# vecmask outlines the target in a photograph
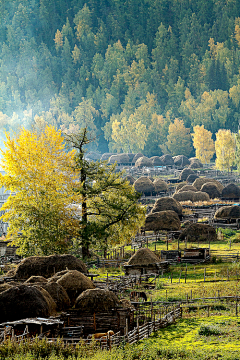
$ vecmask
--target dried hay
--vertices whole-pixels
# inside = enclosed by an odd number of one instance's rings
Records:
[[[41,276],[31,276],[30,278],[25,281],[25,284],[42,283],[47,283],[47,279]]]
[[[179,176],[179,179],[182,181],[186,181],[186,179],[187,179],[189,175],[194,174],[194,171],[188,168],[186,168],[182,170]]]
[[[51,296],[42,286],[38,284],[34,284],[33,286],[40,290],[40,291],[44,297],[48,305],[49,311],[50,316],[55,316],[57,315],[56,304],[52,297]]]
[[[178,216],[181,216],[182,214],[182,207],[180,203],[176,200],[170,197],[164,197],[157,199],[151,212],[153,213],[167,210],[171,210],[175,212]]]
[[[63,270],[59,272],[58,272],[52,276],[53,277],[48,278],[48,282],[57,282],[57,280],[58,280],[64,275],[67,273],[68,273],[69,270]]]
[[[187,178],[186,180],[187,182],[192,184],[198,177],[199,179],[199,176],[195,174],[190,174]]]
[[[152,231],[169,230],[176,231],[180,229],[180,221],[178,216],[176,212],[171,210],[165,210],[167,211],[163,211],[155,212],[151,213],[146,216],[145,225],[145,230],[148,231]]]
[[[183,167],[189,165],[190,163],[190,162],[186,156],[182,155],[179,155],[174,157],[174,162],[175,166],[179,167]]]
[[[178,192],[179,192],[179,190],[184,186],[189,184],[185,181],[182,182],[177,184],[176,188],[175,186],[175,191]]]
[[[84,273],[88,272],[85,264],[81,260],[77,258],[72,255],[53,255],[49,256],[35,256],[29,257],[21,261],[16,268],[14,277],[17,279],[27,279],[33,276],[42,276],[46,278],[50,277],[56,272],[67,269],[72,270],[77,270]]]
[[[117,162],[119,164],[129,163],[130,161],[128,155],[124,153],[120,154],[117,154],[111,155],[108,162],[110,163],[114,163]]]
[[[107,312],[120,306],[120,302],[117,297],[112,291],[97,288],[93,289],[85,290],[81,295],[80,294],[76,300],[75,304],[75,308],[81,312],[86,313],[92,313]]]
[[[162,161],[159,156],[154,156],[150,158],[151,161],[153,166],[163,166],[164,164]]]
[[[211,178],[200,177],[198,178],[194,181],[192,185],[200,191],[202,187],[205,183],[209,183],[211,182],[217,185],[218,190],[219,190],[221,193],[224,187],[220,182],[216,180]]]
[[[202,242],[217,241],[217,236],[215,228],[209,225],[197,223],[192,223],[184,229],[180,235],[179,239],[183,241],[186,237],[187,238],[189,242]]]
[[[137,153],[137,155],[136,153],[133,159],[132,162],[134,165],[138,159],[144,156],[142,153]]]
[[[134,153],[127,153],[127,154],[129,158],[129,162],[132,163],[134,158],[136,154]]]
[[[164,155],[160,157],[161,160],[165,166],[170,166],[174,165],[174,161],[171,155],[167,154]]]
[[[216,184],[212,182],[208,182],[210,183],[206,183],[202,185],[201,190],[203,192],[205,192],[209,194],[209,196],[211,199],[220,198],[221,194],[221,193],[218,188]]]
[[[231,183],[227,185],[227,186],[223,188],[222,193],[222,198],[226,198],[233,199],[240,198],[240,188],[236,185],[232,183]]]
[[[163,192],[167,192],[168,190],[168,186],[166,182],[158,178],[157,180],[156,178],[153,182],[153,183],[155,190],[156,193]]]
[[[194,202],[205,201],[209,201],[210,199],[209,195],[207,193],[200,191],[196,191],[198,192],[195,192],[193,200]]]
[[[76,270],[73,270],[69,271],[61,277],[61,278],[57,280],[57,283],[61,285],[66,291],[70,299],[72,305],[75,301],[78,296],[84,291],[88,289],[93,289],[96,287],[95,286],[91,280],[80,272]]]
[[[217,218],[236,218],[234,219],[240,218],[240,206],[236,205],[231,205],[233,206],[228,206],[220,207],[215,213],[214,217]]]
[[[192,169],[198,169],[203,167],[203,164],[199,161],[194,161],[190,163],[189,168]]]
[[[2,283],[4,284],[0,284],[0,293],[1,293],[11,288],[13,286],[8,283]]]
[[[104,153],[101,157],[101,161],[108,161],[110,157],[111,156],[115,154],[113,153]]]
[[[145,176],[138,178],[134,183],[135,190],[138,192],[146,194],[152,193],[154,190],[154,186],[151,180],[147,177],[143,177]]]
[[[153,165],[152,166],[152,161],[148,158],[144,156],[139,158],[138,158],[135,163],[135,167],[152,167]]]
[[[5,291],[0,294],[0,323],[8,321],[18,320],[26,318],[42,317],[47,318],[50,314],[48,304],[40,290],[32,286],[21,285],[12,287]]]
[[[158,257],[154,252],[147,248],[141,248],[136,251],[136,252],[128,261],[126,264],[127,265],[146,266],[160,263],[161,261]]]
[[[185,201],[192,201],[193,203],[194,197],[195,192],[193,191],[181,191],[183,192],[174,193],[173,196],[174,199],[180,202]]]
[[[131,185],[133,185],[135,181],[135,179],[130,175],[128,175],[124,177],[124,180],[128,181],[130,184]]]
[[[188,191],[192,191],[197,192],[198,191],[194,186],[190,185],[185,185],[177,192]]]
[[[64,311],[70,308],[71,302],[70,304],[70,299],[65,289],[59,284],[55,282],[49,282],[46,284],[42,284],[41,286],[48,292],[55,302],[57,311]]]

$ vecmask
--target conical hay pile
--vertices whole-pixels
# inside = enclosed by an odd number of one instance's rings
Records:
[[[240,218],[240,206],[234,205],[232,206],[225,206],[218,209],[215,213],[214,217],[217,218]]]
[[[133,185],[135,181],[135,179],[130,175],[128,175],[124,177],[124,180],[128,181],[130,184],[131,185]]]
[[[193,201],[195,202],[204,201],[209,201],[210,199],[209,195],[207,193],[200,191],[198,191],[194,193]]]
[[[151,212],[153,213],[156,212],[168,210],[171,210],[177,213],[177,215],[181,216],[182,214],[182,205],[176,200],[170,197],[161,197],[163,198],[159,198],[155,203],[153,208]]]
[[[184,186],[189,184],[185,181],[178,183],[175,188],[175,192],[179,192],[179,190]]]
[[[169,230],[176,231],[180,229],[180,225],[181,225],[179,218],[176,212],[171,210],[165,210],[167,211],[163,211],[151,213],[147,215],[145,222],[145,230],[148,231],[152,231]]]
[[[179,176],[179,179],[182,181],[186,181],[186,179],[187,179],[189,175],[194,174],[194,171],[188,168],[186,168],[182,170]]]
[[[91,313],[106,312],[116,308],[120,306],[120,303],[116,295],[112,292],[107,290],[101,289],[95,288],[97,289],[93,289],[85,290],[81,295],[80,294],[76,300],[75,304],[75,308],[79,310],[79,312],[86,312]]]
[[[225,187],[223,188],[222,193],[222,198],[228,198],[233,199],[240,198],[240,188],[236,185],[232,183],[230,183]]]
[[[211,226],[204,224],[196,223],[192,223],[184,229],[179,238],[181,240],[185,240],[183,239],[187,238],[189,242],[200,242],[217,241],[217,237],[216,230]]]
[[[198,169],[203,167],[203,164],[199,161],[194,161],[190,163],[189,168],[190,169]]]
[[[52,276],[53,277],[48,278],[48,282],[57,282],[57,280],[58,280],[64,275],[67,273],[68,273],[69,270],[64,270],[59,272],[58,272]]]
[[[18,320],[26,318],[43,317],[45,318],[50,316],[49,308],[47,302],[42,294],[40,290],[32,286],[22,285],[18,286],[14,286],[0,294],[0,323],[8,321]]]
[[[152,167],[153,165],[152,166],[152,161],[148,158],[144,156],[139,158],[138,158],[135,163],[135,167]]]
[[[130,163],[131,161],[131,164],[136,154],[134,153],[127,153]]]
[[[198,191],[194,186],[190,185],[185,185],[177,192],[188,191],[192,191],[197,192]]]
[[[198,178],[194,181],[192,185],[200,191],[203,185],[203,184],[211,182],[216,184],[219,191],[222,192],[222,191],[224,187],[220,182],[214,179],[210,178],[205,178],[201,177],[199,178]]]
[[[155,192],[164,192],[168,191],[168,186],[166,182],[160,179],[156,179],[153,181],[154,189],[155,187]]]
[[[102,161],[108,161],[111,155],[114,155],[114,153],[104,153],[103,155],[102,153],[101,160]]]
[[[48,291],[44,289],[41,285],[37,284],[32,285],[37,288],[41,292],[45,299],[48,305],[49,311],[50,316],[56,316],[57,314],[57,307],[55,302],[51,296],[48,292]]]
[[[69,296],[68,295],[66,291],[60,284],[53,282],[49,282],[41,286],[50,294],[54,301],[56,305],[56,310],[59,311],[64,311],[70,308],[71,305]]]
[[[41,283],[47,283],[47,279],[41,276],[32,276],[24,282],[26,283],[24,284],[28,284]]]
[[[163,155],[160,157],[160,158],[164,165],[169,166],[174,165],[174,161],[171,155],[167,154]]]
[[[186,156],[182,155],[179,155],[174,157],[174,162],[175,166],[179,167],[183,167],[189,165],[190,163],[190,162]]]
[[[193,191],[181,191],[183,192],[174,193],[173,196],[174,199],[180,202],[185,201],[194,201],[194,196],[195,192]]]
[[[208,193],[208,194],[211,199],[220,198],[221,194],[221,193],[218,189],[217,185],[215,183],[209,182],[211,183],[206,183],[201,187],[201,191],[204,192]]]
[[[134,265],[138,266],[145,265],[152,265],[158,263],[160,263],[160,259],[156,256],[154,252],[147,248],[141,248],[137,250],[137,251],[129,260],[126,264],[127,265]]]
[[[137,192],[144,193],[152,193],[154,190],[154,186],[151,180],[147,177],[139,177],[134,183],[134,187]]]
[[[72,270],[77,270],[84,273],[88,272],[85,264],[81,260],[77,258],[72,255],[53,255],[49,256],[35,256],[29,257],[21,261],[18,265],[15,270],[15,279],[27,279],[33,276],[42,276],[46,278],[50,277],[56,272],[67,269]]]
[[[198,177],[199,179],[199,176],[195,174],[190,174],[187,178],[187,180],[186,178],[187,183],[191,183],[192,184]]]
[[[13,286],[8,283],[2,283],[4,284],[0,284],[0,293],[1,293],[11,288]]]
[[[95,287],[91,280],[87,277],[78,271],[74,270],[70,271],[69,271],[60,278],[57,282],[59,284],[65,289],[70,299],[72,305],[75,301],[78,296],[84,291],[88,289],[94,289]]]
[[[142,153],[139,153],[135,154],[135,155],[132,160],[132,163],[135,164],[138,159],[144,156]]]
[[[154,156],[150,158],[151,161],[153,166],[163,166],[164,164],[162,161],[159,156]]]

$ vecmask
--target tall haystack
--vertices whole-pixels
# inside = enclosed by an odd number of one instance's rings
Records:
[[[199,176],[195,174],[191,174],[187,177],[186,181],[191,184],[198,178],[199,178]]]
[[[179,155],[174,157],[174,162],[175,166],[180,167],[184,167],[190,164],[190,162],[186,156],[182,155]]]
[[[177,192],[188,191],[192,191],[197,192],[198,191],[194,186],[190,185],[185,185]]]
[[[194,193],[193,201],[196,202],[200,202],[209,201],[210,199],[209,195],[207,193],[200,191],[198,191]]]
[[[40,291],[44,297],[48,305],[49,311],[50,316],[55,316],[57,315],[57,311],[56,309],[57,307],[55,302],[51,296],[48,292],[48,291],[43,288],[40,284],[35,284],[31,285],[33,286],[39,290],[41,290]]]
[[[151,180],[147,177],[143,177],[145,176],[138,178],[134,183],[134,187],[137,192],[142,193],[146,195],[151,195],[154,190],[154,186]]]
[[[150,158],[151,162],[152,162],[152,166],[163,166],[164,164],[160,158],[159,156],[154,156]]]
[[[173,195],[173,199],[177,200],[179,202],[188,201],[192,201],[193,203],[194,199],[194,196],[195,192],[193,191],[181,191],[183,192],[174,193]]]
[[[124,180],[128,181],[130,184],[131,185],[133,185],[135,181],[135,179],[130,175],[128,175],[124,177]]]
[[[42,276],[31,276],[30,278],[25,281],[25,284],[43,283],[47,283],[47,279]]]
[[[132,163],[135,164],[138,159],[144,156],[142,153],[139,153],[135,154],[135,155],[132,160]]]
[[[139,158],[138,158],[135,163],[135,167],[141,168],[142,167],[152,167],[153,165],[152,166],[152,161],[148,158],[144,156]]]
[[[167,154],[164,155],[160,157],[161,160],[165,166],[170,166],[174,165],[174,161],[171,155]]]
[[[148,231],[152,231],[169,230],[176,231],[180,229],[181,224],[178,216],[175,211],[169,210],[165,210],[167,211],[162,211],[151,213],[146,216],[145,225],[145,230]]]
[[[222,198],[229,199],[239,199],[240,197],[240,188],[236,185],[232,183],[230,183],[225,187],[223,188],[222,193]]]
[[[187,238],[189,242],[202,242],[217,241],[217,236],[215,228],[209,225],[197,223],[192,223],[184,229],[180,235],[179,239],[183,241],[186,237]]]
[[[184,186],[189,184],[185,181],[178,183],[175,188],[175,192],[179,192],[179,190]]]
[[[9,321],[18,320],[25,318],[44,317],[44,318],[49,317],[50,313],[48,304],[40,290],[32,286],[21,285],[19,286],[15,286],[5,291],[0,294],[0,323]]]
[[[179,179],[182,181],[186,181],[186,179],[187,179],[189,175],[194,174],[194,171],[188,168],[186,168],[182,170],[179,176]]]
[[[111,311],[111,310],[121,306],[120,302],[117,297],[112,291],[97,288],[95,289],[90,289],[86,290],[79,295],[76,300],[75,305],[75,309],[82,313],[95,313],[106,312]]]
[[[147,248],[141,248],[136,251],[136,252],[128,261],[126,264],[129,265],[150,265],[158,263],[160,263],[161,260],[158,257],[154,252]]]
[[[66,254],[68,255],[61,255],[39,256],[34,256],[24,259],[20,262],[16,268],[14,276],[17,279],[27,279],[33,276],[42,276],[49,279],[52,275],[56,272],[67,269],[72,270],[77,270],[84,273],[88,272],[86,265],[79,259],[72,255]]]
[[[65,289],[59,284],[55,282],[49,282],[41,285],[50,295],[53,299],[56,305],[56,310],[59,311],[64,311],[70,308],[71,302],[70,304],[70,299]]]
[[[112,164],[116,162],[118,163],[116,164],[129,164],[130,162],[128,155],[124,153],[120,153],[122,154],[117,154],[111,155],[109,159],[109,163]]]
[[[65,274],[59,279],[58,278],[57,283],[61,285],[66,291],[70,299],[72,305],[75,301],[78,296],[84,291],[88,289],[93,289],[96,287],[95,286],[91,280],[80,272],[75,270],[70,270],[72,271],[69,271]]]
[[[203,192],[204,192],[208,193],[210,198],[212,199],[219,198],[221,197],[221,193],[218,188],[216,184],[211,182],[210,183],[206,183],[202,185],[201,190]]]
[[[228,206],[220,207],[215,213],[214,217],[217,218],[227,218],[231,219],[232,218],[236,218],[234,219],[240,218],[240,206],[236,205],[231,205],[233,206]]]
[[[217,187],[220,192],[221,193],[224,187],[220,182],[216,180],[211,178],[206,178],[200,177],[198,178],[194,181],[192,185],[200,191],[203,185],[203,184],[212,182],[212,183],[216,184]]]
[[[200,161],[196,161],[196,160],[192,162],[191,162],[189,166],[190,169],[198,169],[203,167],[203,165]]]
[[[168,190],[168,186],[166,182],[158,178],[154,180],[153,183],[155,190],[156,193],[163,192],[167,192]]]
[[[115,154],[113,153],[104,153],[103,155],[102,153],[101,160],[102,161],[108,161],[110,157],[111,156]]]
[[[129,160],[130,163],[132,163],[134,158],[136,154],[134,153],[127,153]]]
[[[182,215],[182,205],[176,200],[170,197],[163,197],[158,199],[157,199],[152,210],[152,213],[168,210],[170,210],[174,211],[177,215],[181,217]]]

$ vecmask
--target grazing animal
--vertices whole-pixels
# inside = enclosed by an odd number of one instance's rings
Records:
[[[138,298],[137,299],[141,298],[145,301],[147,301],[147,296],[145,292],[132,291],[130,294],[130,299],[134,299]]]
[[[107,331],[109,332],[103,333],[97,333],[90,335],[89,334],[87,338],[89,339],[93,338],[95,339],[99,339],[106,336],[108,338],[109,338],[114,335],[114,332],[111,330]]]

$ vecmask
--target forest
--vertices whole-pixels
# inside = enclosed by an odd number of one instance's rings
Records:
[[[228,129],[232,132],[238,132],[240,113],[240,2],[235,0],[75,0],[0,0],[0,129],[3,136],[4,131],[15,132],[22,126],[28,128],[41,117],[47,123],[63,130],[79,129],[86,125],[97,138],[91,149],[101,152],[142,152],[147,156],[160,155],[169,151],[167,145],[168,127],[178,119],[191,134],[196,125],[202,125],[215,136],[219,129]],[[188,154],[194,155],[192,143]]]

